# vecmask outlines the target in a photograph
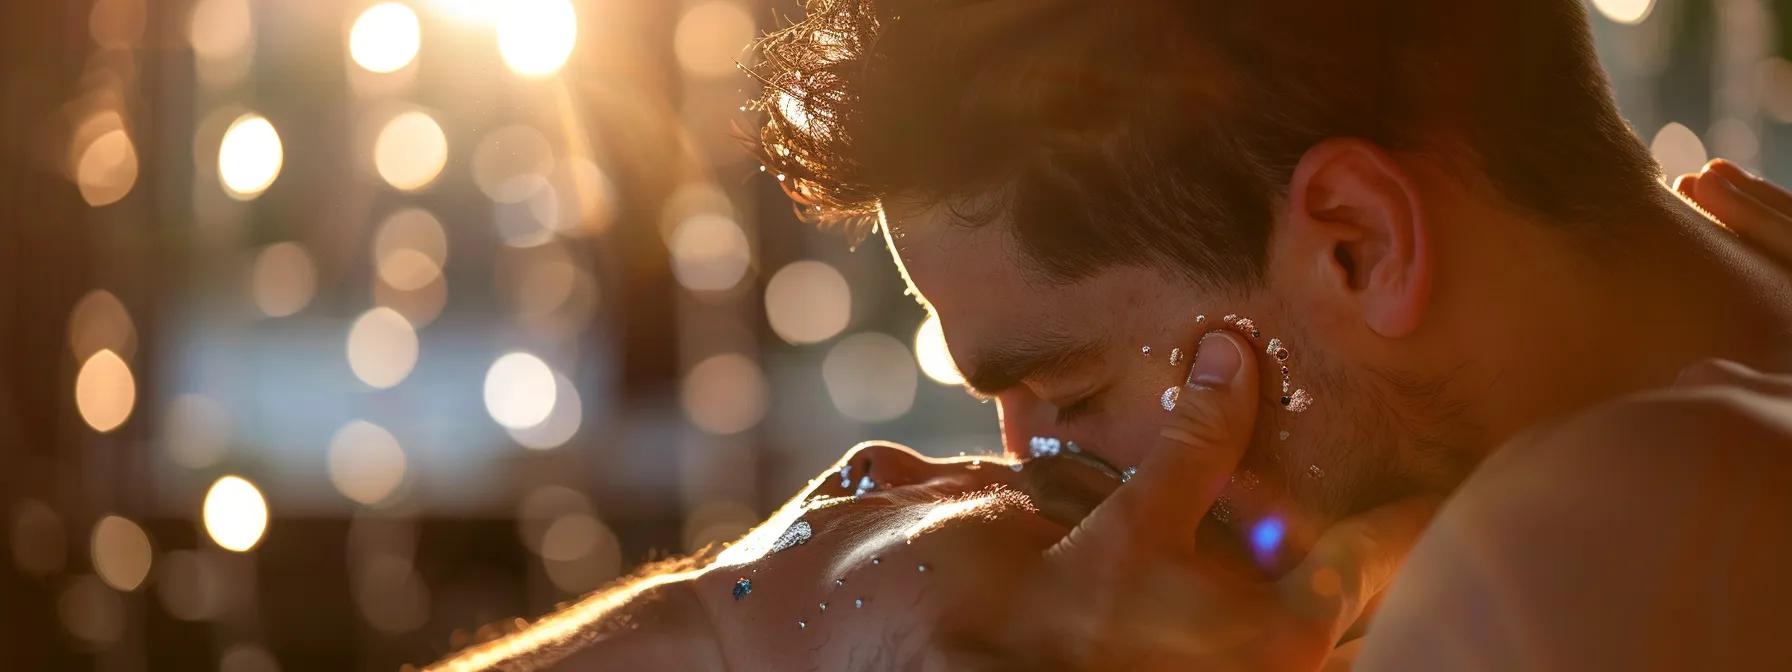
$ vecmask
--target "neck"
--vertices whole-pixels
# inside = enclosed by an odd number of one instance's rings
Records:
[[[1546,251],[1534,258],[1534,272],[1508,273],[1519,285],[1496,289],[1480,306],[1505,306],[1504,313],[1463,322],[1482,326],[1480,338],[1469,337],[1487,353],[1478,388],[1459,388],[1461,395],[1480,398],[1470,413],[1483,434],[1478,442],[1488,451],[1523,429],[1629,393],[1671,385],[1680,369],[1705,358],[1721,357],[1771,371],[1792,368],[1787,343],[1792,342],[1792,286],[1785,274],[1676,198],[1663,192],[1653,195],[1661,204],[1603,247],[1583,241],[1523,246]],[[1564,234],[1541,230],[1537,235],[1562,239]],[[1488,317],[1504,321],[1489,327]]]

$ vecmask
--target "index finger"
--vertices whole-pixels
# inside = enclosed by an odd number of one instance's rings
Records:
[[[1251,437],[1259,405],[1257,368],[1252,349],[1243,337],[1223,329],[1203,335],[1184,385],[1165,391],[1165,415],[1155,444],[1133,477],[1098,507],[1065,539],[1069,546],[1148,551],[1192,552],[1195,531],[1235,470]]]
[[[1792,264],[1792,196],[1774,185],[1754,176],[1727,162],[1714,161],[1707,170],[1686,188],[1696,202],[1720,222],[1781,264]]]

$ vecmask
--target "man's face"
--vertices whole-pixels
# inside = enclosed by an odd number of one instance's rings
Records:
[[[1031,437],[1044,436],[1074,442],[1120,469],[1138,465],[1152,446],[1165,413],[1159,400],[1166,388],[1181,384],[1202,330],[1215,327],[1222,315],[1235,313],[1255,320],[1263,332],[1259,346],[1275,335],[1300,354],[1306,346],[1298,321],[1280,313],[1273,289],[1222,297],[1167,273],[1140,267],[1112,266],[1070,283],[1052,283],[1030,269],[1007,224],[999,220],[976,226],[958,225],[947,206],[886,206],[884,230],[890,249],[911,283],[939,316],[948,346],[973,395],[993,399],[998,406],[1005,452],[1025,456]],[[1342,367],[1322,367],[1322,357],[1310,350],[1290,363],[1295,384],[1312,391],[1320,401],[1299,417],[1279,407],[1279,365],[1260,353],[1265,396],[1253,445],[1227,495],[1244,523],[1270,515],[1286,518],[1293,542],[1354,507],[1344,485],[1377,486],[1387,481],[1388,459],[1359,459],[1394,447],[1393,424],[1378,414],[1370,392],[1355,389]],[[1328,427],[1327,420],[1352,417],[1351,426]],[[1204,313],[1210,321],[1197,328],[1195,318]]]

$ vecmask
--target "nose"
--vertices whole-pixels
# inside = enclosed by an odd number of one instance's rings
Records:
[[[1040,399],[1025,387],[1021,386],[997,395],[996,400],[1004,452],[1011,457],[1023,458],[1029,456],[1029,440],[1036,436],[1054,435],[1055,407]]]
[[[930,460],[903,446],[878,442],[869,442],[858,445],[851,450],[829,478],[835,485],[854,492],[877,490],[920,484],[962,471],[962,467]]]

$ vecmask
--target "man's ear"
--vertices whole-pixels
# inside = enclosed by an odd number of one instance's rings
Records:
[[[1301,279],[1310,298],[1330,304],[1329,308],[1361,319],[1368,328],[1385,338],[1404,338],[1419,326],[1431,288],[1432,260],[1428,226],[1416,180],[1390,153],[1371,143],[1355,139],[1332,139],[1308,149],[1297,166],[1290,184],[1283,242],[1278,253],[1295,255],[1295,268],[1311,269],[1313,273]]]

